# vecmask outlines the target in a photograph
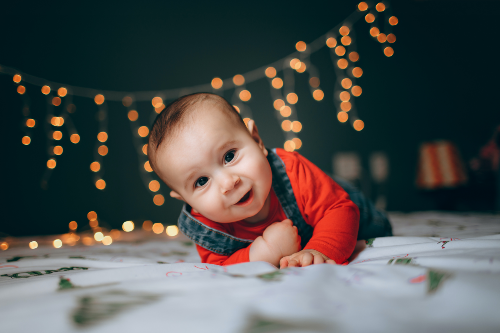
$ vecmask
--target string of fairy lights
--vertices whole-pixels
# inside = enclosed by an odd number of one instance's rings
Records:
[[[97,190],[105,190],[106,184],[103,164],[104,158],[108,153],[108,121],[107,102],[120,101],[126,109],[126,115],[129,120],[140,168],[140,176],[145,186],[151,193],[153,203],[158,206],[164,205],[165,199],[160,190],[161,185],[152,175],[152,170],[147,157],[147,139],[150,131],[149,126],[157,115],[165,108],[166,101],[191,93],[209,91],[220,94],[228,90],[235,90],[230,101],[246,123],[253,117],[249,102],[253,96],[246,84],[262,79],[267,79],[277,119],[285,138],[283,148],[288,151],[298,150],[304,145],[299,135],[304,125],[298,120],[297,105],[299,98],[295,90],[295,80],[307,75],[311,95],[315,101],[320,102],[325,98],[325,92],[321,86],[320,71],[311,61],[310,56],[326,46],[329,51],[337,79],[333,91],[333,98],[339,123],[349,122],[356,131],[364,130],[365,125],[358,115],[354,99],[360,97],[363,91],[358,82],[364,73],[361,67],[357,64],[360,59],[356,44],[357,40],[352,26],[362,18],[370,25],[368,31],[373,40],[380,44],[383,55],[390,57],[395,54],[392,45],[397,40],[391,28],[398,24],[398,19],[392,15],[388,0],[374,4],[362,1],[358,4],[355,11],[341,23],[325,34],[308,44],[303,41],[298,41],[292,54],[271,64],[225,79],[216,77],[208,84],[191,87],[156,91],[125,92],[115,91],[104,91],[61,84],[22,73],[15,69],[0,65],[0,72],[13,76],[17,91],[23,98],[24,135],[21,140],[22,144],[29,145],[33,139],[32,129],[40,122],[44,124],[44,130],[48,138],[47,143],[48,158],[41,184],[43,188],[47,186],[50,176],[56,167],[58,157],[63,154],[64,148],[60,143],[64,129],[73,144],[80,143],[80,136],[73,122],[72,115],[77,110],[72,97],[92,98],[97,108],[95,114],[98,125],[93,159],[90,163],[90,169],[93,173],[93,182]],[[76,235],[77,222],[71,221],[69,234],[52,245],[59,248],[63,244],[76,244],[77,240],[88,246],[98,242],[108,245],[120,237],[118,230],[108,232],[100,227],[94,211],[88,214],[91,229],[94,236],[91,240]],[[40,87],[47,100],[47,121],[38,121],[30,117],[30,104],[25,83]],[[155,232],[165,229],[163,225],[144,220],[142,229]],[[137,102],[151,101],[153,107],[146,110],[139,110]],[[121,228],[125,231],[132,231],[134,227],[133,221],[126,221]],[[174,226],[167,226],[167,234],[175,236],[179,230]],[[0,248],[8,247],[8,243],[2,242]]]

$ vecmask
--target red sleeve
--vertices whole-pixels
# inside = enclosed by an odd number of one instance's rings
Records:
[[[281,149],[275,150],[285,163],[287,173],[290,179],[294,194],[303,217],[307,223],[314,227],[313,236],[304,248],[317,250],[333,260],[338,264],[344,263],[352,253],[355,248],[359,226],[359,209],[350,199],[348,195],[336,182],[303,156],[297,153],[289,153]]]
[[[234,253],[230,256],[226,256],[215,253],[200,246],[196,245],[199,254],[201,258],[202,263],[206,263],[224,266],[225,265],[230,265],[245,262],[249,262],[249,255],[250,245],[245,248],[239,250]]]

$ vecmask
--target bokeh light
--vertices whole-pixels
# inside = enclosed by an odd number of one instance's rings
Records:
[[[26,92],[26,88],[24,86],[20,85],[17,87],[17,92],[22,95],[23,94]]]
[[[156,234],[161,234],[163,232],[164,228],[163,224],[161,223],[154,223],[152,227],[152,231]]]
[[[362,76],[363,72],[363,70],[359,67],[355,67],[354,69],[353,67],[352,73],[354,77],[358,78]]]
[[[342,111],[337,114],[338,121],[343,123],[347,121],[348,119],[348,114],[344,111]]]
[[[104,103],[105,99],[103,95],[101,94],[99,94],[94,97],[95,104],[100,105]]]
[[[153,224],[152,221],[148,220],[144,221],[142,225],[142,229],[146,231],[151,231],[152,229]]]
[[[321,89],[317,89],[313,91],[313,98],[318,101],[321,101],[324,97],[324,93]]]
[[[156,194],[153,199],[154,204],[158,206],[159,206],[163,205],[165,201],[164,196],[160,194]]]
[[[127,221],[122,224],[122,229],[126,232],[130,232],[134,230],[134,223],[131,221]]]
[[[48,85],[44,85],[41,89],[42,93],[45,95],[49,94],[51,90],[51,89]]]
[[[153,170],[150,165],[149,161],[146,161],[144,164],[144,169],[148,172],[153,172]]]
[[[233,104],[234,109],[239,113],[241,113],[240,108],[238,106],[234,105]]]
[[[36,123],[34,119],[28,119],[26,122],[26,126],[31,128],[35,126],[35,122]]]
[[[103,240],[104,236],[102,232],[98,231],[100,232],[96,232],[94,235],[94,239],[99,242]]]
[[[67,105],[66,109],[68,113],[74,113],[76,110],[76,106],[73,104],[71,103]]]
[[[99,134],[98,132],[97,139],[101,142],[106,142],[108,138],[108,134],[105,132],[100,132]]]
[[[268,67],[265,71],[265,75],[269,78],[274,78],[276,76],[277,72],[275,68],[273,67]]]
[[[63,244],[62,243],[61,239],[57,239],[53,241],[53,244],[54,248],[61,248]]]
[[[301,73],[305,72],[305,71],[307,67],[305,63],[303,62],[301,62],[299,68],[296,69],[297,72]]]
[[[296,104],[298,102],[298,98],[297,94],[293,93],[289,93],[286,98],[289,104]]]
[[[47,167],[50,169],[54,169],[56,166],[56,161],[53,159],[49,159],[47,162]]]
[[[283,80],[281,78],[277,77],[272,80],[272,84],[273,88],[278,89],[282,88],[283,84]]]
[[[300,41],[296,43],[296,47],[297,51],[302,52],[304,52],[306,50],[307,46],[305,42],[301,41]]]
[[[147,126],[141,126],[140,128],[139,126],[138,132],[139,136],[144,137],[145,137],[149,134],[149,130]]]
[[[381,2],[377,4],[376,7],[375,7],[378,12],[381,12],[385,10],[386,8],[386,6]]]
[[[94,243],[94,239],[91,237],[87,236],[82,238],[82,243],[87,246],[92,246]]]
[[[276,99],[273,104],[273,105],[276,110],[280,110],[284,105],[285,107],[285,102],[281,99]]]
[[[53,153],[56,155],[61,155],[63,152],[63,147],[61,146],[55,146],[53,149]]]
[[[327,39],[326,43],[329,48],[334,48],[337,44],[337,40],[335,38],[331,37]]]
[[[163,104],[163,100],[162,98],[157,96],[152,99],[152,106],[156,108],[161,106]]]
[[[239,97],[242,101],[246,102],[250,100],[251,98],[251,93],[247,90],[243,90],[239,93]]]
[[[76,221],[71,221],[69,224],[69,229],[74,231],[75,230],[77,229],[78,225]]]
[[[55,106],[59,106],[61,103],[61,98],[59,97],[53,97],[52,102],[53,105]]]
[[[301,63],[299,59],[295,58],[290,61],[290,67],[293,69],[297,69],[299,68]]]
[[[398,23],[398,21],[397,17],[393,16],[392,15],[389,19],[389,23],[394,26],[395,25],[399,24]]]
[[[89,221],[93,221],[97,220],[97,213],[94,211],[90,211],[87,215],[87,217]]]
[[[62,132],[60,131],[54,131],[53,134],[53,139],[56,140],[61,140],[62,138]]]
[[[350,96],[349,92],[345,91],[341,92],[339,96],[341,101],[342,101],[346,102],[350,100]]]
[[[345,59],[339,59],[337,62],[337,66],[342,69],[343,69],[347,68],[348,64],[348,61]]]
[[[157,192],[160,188],[160,184],[157,180],[153,180],[151,181],[150,181],[149,185],[149,189],[153,192]]]
[[[147,155],[148,144],[144,144],[142,148],[142,151],[144,155]]]
[[[365,19],[367,23],[371,23],[374,22],[375,18],[376,17],[372,14],[370,13],[366,15],[365,18]]]
[[[102,242],[102,244],[106,246],[111,245],[113,241],[111,236],[108,235],[108,236],[103,237]]]
[[[0,249],[4,251],[8,249],[9,248],[9,244],[7,242],[4,242],[0,243]]]
[[[100,163],[96,161],[95,161],[91,163],[90,166],[91,171],[96,172],[98,172],[100,169]]]
[[[387,57],[391,57],[394,53],[394,51],[392,47],[387,47],[384,49],[384,53]]]
[[[70,141],[75,144],[79,142],[80,140],[80,136],[77,134],[72,134],[70,137]]]
[[[128,119],[131,121],[135,121],[137,120],[139,115],[137,111],[135,110],[130,110],[128,113]]]
[[[368,8],[368,6],[366,2],[360,2],[358,5],[358,9],[361,11],[366,11]]]
[[[22,78],[21,79],[21,75],[17,74],[13,76],[13,80],[15,83],[19,83],[20,82]]]
[[[356,131],[360,131],[363,130],[364,126],[364,122],[363,121],[358,119],[359,120],[354,121],[353,126]]]
[[[296,150],[300,149],[302,145],[302,141],[298,138],[293,138],[292,140],[295,145],[295,150]]]
[[[292,129],[292,122],[289,120],[285,120],[283,121],[281,126],[284,131],[291,131]]]
[[[372,27],[369,32],[371,33],[369,34],[373,37],[375,37],[379,35],[380,34],[380,30],[376,27]]]
[[[95,228],[99,227],[98,226],[98,220],[93,220],[89,221],[89,226],[94,229]],[[97,230],[95,231],[99,231],[101,230]]]
[[[353,86],[351,90],[352,94],[357,97],[361,95],[362,93],[362,88],[359,86]]]
[[[349,27],[345,26],[343,26],[339,29],[339,33],[344,36],[348,35],[350,31]]]
[[[243,75],[238,74],[233,77],[233,82],[236,86],[240,86],[244,84],[245,82],[245,77],[244,79]]]
[[[314,88],[318,88],[320,84],[320,79],[317,77],[311,77],[309,81],[310,86]]]
[[[352,106],[350,102],[346,101],[348,102],[341,102],[340,106],[342,111],[350,111]]]
[[[29,244],[30,249],[36,249],[38,247],[38,243],[35,241],[31,241]]]
[[[65,97],[67,94],[67,89],[64,87],[60,87],[57,92],[60,97]]]
[[[104,180],[102,179],[100,179],[96,181],[96,188],[100,190],[103,190],[106,186],[106,184]]]
[[[101,145],[98,149],[98,153],[102,156],[104,156],[108,154],[108,147],[105,145]]]
[[[167,226],[166,230],[166,234],[171,237],[177,236],[179,232],[179,230],[177,226],[175,225],[169,225],[171,226]]]
[[[345,47],[341,46],[337,46],[335,49],[335,53],[339,56],[343,56],[346,52],[346,51]]]
[[[392,34],[387,35],[387,42],[392,43],[394,43],[396,41],[396,37],[395,35],[391,33]]]
[[[31,142],[31,138],[28,136],[24,136],[22,139],[22,143],[25,145],[29,145]]]
[[[122,103],[125,107],[129,107],[132,103],[133,101],[131,97],[130,96],[126,96],[122,99]]]
[[[302,123],[301,125],[300,121],[293,121],[291,125],[292,125],[292,131],[296,133],[300,132],[302,129]]]
[[[350,45],[352,41],[351,37],[347,36],[345,36],[341,38],[341,43],[346,46]]]
[[[221,78],[217,77],[216,77],[212,79],[211,84],[214,89],[219,89],[223,86],[223,82]]]
[[[295,149],[295,143],[291,140],[287,140],[284,144],[284,149],[289,152],[293,152]]]
[[[356,52],[350,52],[348,58],[349,56],[349,60],[353,62],[357,62],[359,59],[359,54]]]
[[[283,106],[280,110],[280,112],[281,116],[285,117],[289,117],[290,116],[292,111],[290,107],[288,106]]]
[[[385,34],[384,33],[380,33],[377,37],[377,40],[381,43],[382,43],[386,42],[387,38]]]
[[[352,85],[352,80],[348,78],[344,78],[341,82],[342,87],[345,89],[349,89]]]

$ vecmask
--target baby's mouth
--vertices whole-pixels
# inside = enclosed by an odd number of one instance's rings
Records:
[[[247,203],[253,197],[252,194],[253,192],[251,188],[236,204],[237,205],[241,205]]]

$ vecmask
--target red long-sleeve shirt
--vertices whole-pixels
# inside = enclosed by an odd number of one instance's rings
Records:
[[[347,193],[327,175],[307,159],[296,152],[291,153],[279,148],[275,152],[284,162],[286,172],[290,180],[298,207],[305,221],[314,228],[313,234],[310,240],[303,249],[313,249],[322,253],[339,264],[343,264],[353,252],[356,242],[359,225],[359,209],[349,198]],[[192,211],[191,214],[200,221],[213,228],[230,234],[236,237],[253,240],[262,235],[265,229],[272,223],[282,221],[287,218],[273,190],[271,189],[270,211],[266,219],[257,223],[250,223],[243,221],[239,221],[231,223],[218,223],[210,220],[198,213]],[[250,245],[228,256],[218,254],[197,245],[197,249],[203,263],[207,263],[219,265],[229,265],[249,261],[249,255]]]

